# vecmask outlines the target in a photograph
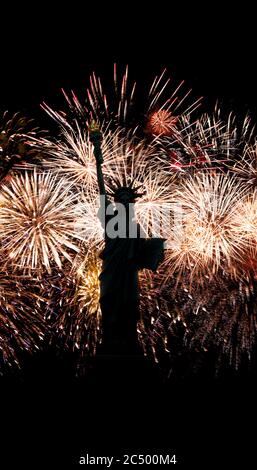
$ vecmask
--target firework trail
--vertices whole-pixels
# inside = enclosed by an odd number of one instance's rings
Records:
[[[137,135],[141,140],[145,138],[152,140],[151,135],[156,136],[175,134],[177,133],[176,124],[178,117],[183,113],[190,115],[199,107],[201,98],[193,102],[189,101],[192,90],[182,91],[185,83],[183,81],[176,85],[167,75],[166,69],[158,76],[155,77],[147,92],[145,91],[145,87],[141,90],[137,90],[137,86],[136,81],[130,85],[127,66],[124,74],[120,81],[116,65],[114,66],[113,89],[109,89],[109,93],[105,93],[101,80],[94,72],[91,76],[86,99],[83,103],[77,97],[73,91],[70,95],[63,91],[64,96],[68,105],[68,111],[59,115],[63,120],[63,125],[65,120],[73,122],[72,128],[76,122],[80,128],[87,127],[93,120],[99,123],[103,129],[110,128],[113,132],[118,129],[123,130],[126,137]],[[51,117],[56,118],[56,114],[49,106],[44,103],[43,108],[48,112]]]
[[[165,168],[167,174],[177,173],[181,179],[182,178],[204,170],[209,172],[222,171],[226,172],[230,171],[242,178],[249,179],[249,171],[254,171],[254,159],[249,157],[254,145],[254,127],[248,114],[242,123],[238,123],[235,116],[232,112],[227,116],[222,117],[222,110],[216,105],[213,114],[203,114],[199,117],[192,119],[192,114],[183,114],[179,116],[176,123],[177,129],[177,133],[163,135],[163,137],[158,139],[156,143],[159,147],[158,162],[156,166],[157,172],[160,165]],[[246,167],[248,163],[248,170]]]

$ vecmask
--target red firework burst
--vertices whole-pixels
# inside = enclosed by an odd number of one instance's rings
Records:
[[[152,133],[150,134],[169,136],[175,133],[176,131],[176,125],[178,118],[178,117],[173,116],[170,112],[164,109],[159,109],[161,110],[156,111],[150,115],[147,125],[147,132]]]

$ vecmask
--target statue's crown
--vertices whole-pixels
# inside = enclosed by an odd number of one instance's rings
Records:
[[[138,192],[138,191],[143,185],[144,184],[136,185],[132,179],[129,184],[125,181],[121,182],[113,178],[111,182],[108,184],[109,188],[108,195],[112,196],[116,202],[122,201],[125,197],[129,202],[133,202],[138,198],[144,196],[144,192]]]

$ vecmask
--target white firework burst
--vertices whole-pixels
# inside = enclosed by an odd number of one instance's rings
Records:
[[[78,230],[80,212],[79,207],[76,203],[76,198],[66,180],[60,179],[48,173],[39,173],[33,172],[13,177],[10,182],[1,188],[0,227],[1,252],[7,264],[11,263],[14,268],[31,271],[44,268],[50,271],[52,262],[61,267],[64,257],[72,262],[73,254],[79,252],[79,242],[82,238]]]
[[[169,248],[165,262],[170,276],[176,272],[180,274],[189,272],[191,279],[198,279],[198,283],[207,276],[212,276],[218,273],[219,269],[224,269],[234,277],[237,265],[244,257],[246,248],[243,238],[238,236],[238,232],[235,228],[237,224],[236,216],[240,202],[246,194],[246,189],[239,180],[222,174],[211,175],[203,173],[190,178],[184,182],[174,195],[176,203],[176,209],[179,215],[178,222],[171,230],[169,242]]]

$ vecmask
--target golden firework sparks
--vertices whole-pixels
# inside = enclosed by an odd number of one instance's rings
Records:
[[[11,264],[16,269],[22,269],[29,272],[46,268],[49,272],[53,263],[61,267],[63,257],[72,262],[72,253],[79,253],[79,242],[82,238],[78,229],[79,221],[79,206],[75,204],[76,196],[71,193],[69,184],[64,180],[59,180],[48,173],[42,174],[35,172],[13,177],[10,182],[2,187],[1,192],[0,223],[0,235],[2,256],[4,256],[7,264]]]
[[[44,336],[47,330],[47,325],[42,312],[45,299],[40,295],[39,290],[32,279],[25,278],[22,276],[16,277],[7,272],[0,272],[0,357],[6,365],[19,365],[20,354],[23,349],[31,352],[36,351],[41,347]]]
[[[172,227],[169,243],[170,248],[167,253],[165,264],[169,275],[173,276],[176,272],[180,274],[190,272],[192,279],[197,277],[199,282],[207,275],[215,275],[219,269],[223,269],[235,276],[235,269],[244,257],[246,247],[242,238],[235,232],[237,210],[240,200],[244,197],[246,190],[242,183],[234,178],[221,174],[213,176],[206,174],[199,174],[185,181],[177,190],[174,195],[175,209],[180,216],[179,223]]]

